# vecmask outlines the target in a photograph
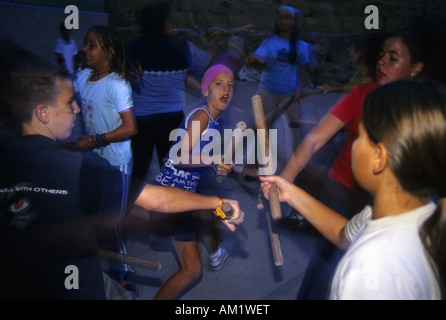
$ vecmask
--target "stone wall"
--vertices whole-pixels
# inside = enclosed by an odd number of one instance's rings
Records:
[[[177,0],[174,5],[177,26],[183,28],[210,27],[233,28],[248,24],[254,24],[256,29],[270,30],[273,26],[275,10],[282,4],[288,4],[300,9],[305,15],[304,25],[306,30],[332,33],[337,32],[363,32],[365,16],[364,9],[369,4],[377,5],[380,13],[380,30],[393,30],[406,24],[423,15],[446,18],[446,12],[444,0],[408,0],[403,2],[399,0],[381,0],[376,1],[358,0],[296,0],[292,1],[268,0]],[[110,24],[118,26],[133,26],[135,16],[147,1],[141,0],[106,0],[106,9],[110,15]]]
[[[402,6],[402,0],[383,0],[379,1],[351,0],[297,0],[291,1],[269,0],[182,0],[173,2],[178,35],[192,41],[204,49],[215,51],[215,42],[213,47],[205,40],[205,36],[217,30],[224,31],[253,23],[253,28],[237,33],[238,41],[246,51],[254,50],[261,40],[272,33],[274,27],[275,11],[281,4],[287,4],[300,9],[304,15],[304,31],[303,38],[314,46],[316,66],[313,71],[313,82],[317,84],[329,82],[334,83],[343,83],[351,76],[353,69],[348,60],[347,48],[353,35],[367,33],[391,32],[416,21],[430,21],[435,20],[446,21],[446,4],[444,0],[406,0]],[[135,24],[136,16],[147,1],[139,0],[107,0],[106,9],[109,14],[109,23],[113,26],[125,31],[130,39],[138,34],[138,28]],[[368,15],[363,11],[369,3],[375,5],[379,11],[379,30],[367,30],[363,23]],[[221,49],[227,42],[227,38],[216,45]]]

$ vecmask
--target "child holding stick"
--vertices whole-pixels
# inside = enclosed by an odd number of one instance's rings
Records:
[[[446,131],[446,89],[434,83],[411,80],[401,80],[379,87],[370,93],[365,100],[359,128],[359,135],[352,147],[352,167],[355,179],[373,198],[372,204],[356,215],[350,221],[315,199],[283,178],[275,177],[262,178],[264,191],[267,196],[271,182],[278,186],[280,200],[287,202],[296,209],[331,242],[347,251],[337,266],[331,287],[330,299],[440,299],[445,297],[445,263],[443,258],[446,248],[444,240],[446,207],[445,196],[446,187],[444,179],[446,154],[444,150]]]
[[[204,160],[203,151],[211,143],[216,143],[206,135],[211,134],[211,129],[220,130],[217,120],[232,99],[234,87],[234,80],[232,71],[226,66],[217,64],[209,68],[205,73],[202,80],[202,93],[206,100],[205,104],[192,111],[183,121],[180,127],[188,132],[181,137],[180,141],[173,145],[171,150],[156,178],[157,182],[163,185],[172,186],[196,192],[202,170],[211,167],[219,174],[226,175],[230,172],[232,165],[221,163],[210,163]],[[165,282],[154,299],[173,299],[201,275],[202,265],[197,242],[197,234],[194,224],[193,212],[189,214],[181,213],[172,219],[173,243],[180,260],[181,268]],[[227,249],[219,245],[215,236],[215,229],[201,237],[210,254],[210,264],[211,270],[219,270],[230,253]],[[181,145],[180,152],[187,152],[181,163],[174,163],[174,158],[177,158],[173,146]],[[239,224],[243,219],[243,215],[239,215],[228,221],[232,224]],[[201,216],[204,220],[209,220],[209,214]],[[193,132],[193,128],[199,128],[198,132]],[[176,179],[179,175],[185,179]]]

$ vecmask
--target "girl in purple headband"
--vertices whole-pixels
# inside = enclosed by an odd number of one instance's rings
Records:
[[[177,133],[177,140],[172,146],[168,158],[164,159],[164,164],[156,177],[156,181],[162,185],[178,187],[191,191],[196,191],[200,177],[203,171],[211,167],[220,175],[227,175],[232,168],[232,164],[217,163],[206,161],[205,149],[209,151],[215,141],[215,133],[220,131],[220,126],[217,121],[232,99],[234,87],[234,78],[231,69],[220,64],[210,67],[205,73],[201,81],[202,93],[206,100],[204,104],[195,109],[184,118]],[[212,214],[205,212],[192,212],[169,215],[174,246],[182,267],[164,283],[154,299],[174,299],[195,280],[200,276],[202,269],[202,264],[197,242],[197,234],[196,221],[202,223],[200,230],[205,230],[204,235],[200,232],[201,238],[210,254],[210,269],[216,271],[220,269],[230,252],[219,244],[216,237],[216,230]],[[238,216],[223,221],[231,230],[235,231],[234,224],[242,223],[243,217],[242,211]],[[194,220],[197,216],[201,219]]]

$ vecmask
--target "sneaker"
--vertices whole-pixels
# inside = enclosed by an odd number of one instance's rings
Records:
[[[124,280],[121,284],[128,292],[129,295],[128,300],[135,300],[138,296],[139,292],[137,286],[135,282],[136,272],[132,271],[128,271],[124,278]]]
[[[229,251],[225,248],[220,246],[221,253],[215,257],[210,256],[210,270],[215,271],[217,271],[221,269],[225,261],[228,257],[229,255]]]

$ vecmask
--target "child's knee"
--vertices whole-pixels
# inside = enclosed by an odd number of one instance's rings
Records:
[[[182,270],[186,277],[190,279],[190,281],[193,281],[199,278],[201,275],[203,271],[203,269],[201,261],[198,262],[194,263],[193,263],[182,267]]]

